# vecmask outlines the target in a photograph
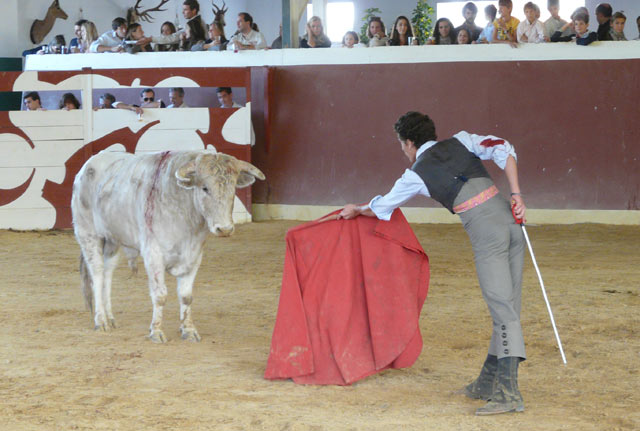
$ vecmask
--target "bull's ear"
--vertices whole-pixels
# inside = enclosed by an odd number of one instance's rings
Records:
[[[196,162],[197,161],[193,160],[183,165],[176,171],[175,175],[177,179],[177,184],[181,187],[188,189],[192,189],[195,185],[196,166]]]
[[[253,184],[256,178],[263,180],[265,179],[265,175],[257,168],[251,164],[245,161],[237,160],[238,167],[240,172],[237,181],[236,188],[242,188],[247,187]]]

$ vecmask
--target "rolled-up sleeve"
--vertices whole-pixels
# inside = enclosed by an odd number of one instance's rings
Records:
[[[491,160],[504,171],[509,154],[517,161],[517,156],[513,146],[507,140],[491,135],[483,136],[469,133],[465,131],[462,131],[453,136],[459,141],[471,152],[477,156],[482,160]]]
[[[410,170],[406,170],[404,174],[398,179],[391,190],[385,196],[379,195],[373,198],[368,204],[369,208],[373,211],[377,218],[389,221],[394,210],[408,201],[416,195],[421,194],[428,197],[429,193],[426,186],[418,174]]]

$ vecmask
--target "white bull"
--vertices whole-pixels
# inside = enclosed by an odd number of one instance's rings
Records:
[[[230,236],[234,229],[232,217],[235,189],[249,186],[258,178],[264,180],[264,174],[252,165],[228,155],[203,151],[169,152],[140,155],[104,151],[90,158],[78,173],[74,181],[71,205],[75,235],[82,251],[80,268],[85,299],[90,310],[93,306],[95,328],[105,330],[116,327],[111,305],[112,274],[117,264],[119,247],[123,249],[133,269],[138,255],[142,255],[148,278],[153,311],[149,338],[155,342],[166,342],[162,327],[162,314],[167,295],[167,290],[164,277],[166,271],[177,278],[177,291],[180,303],[181,334],[183,339],[199,341],[200,337],[192,321],[191,310],[193,282],[201,262],[204,243],[209,231],[218,236]]]

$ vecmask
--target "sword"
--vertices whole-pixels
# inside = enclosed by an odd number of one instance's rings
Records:
[[[515,222],[521,226],[529,251],[533,263],[538,277],[543,295],[548,311],[558,345],[562,358],[564,364],[567,364],[566,358],[555,322],[551,307],[547,296],[543,280],[533,251],[532,246],[525,227],[524,219],[518,219],[515,214],[515,202],[512,206],[512,214],[515,220]]]

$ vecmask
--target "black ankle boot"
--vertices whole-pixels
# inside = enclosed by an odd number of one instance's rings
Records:
[[[462,391],[468,398],[477,399],[489,400],[493,392],[494,384],[498,366],[498,357],[493,355],[488,354],[480,373],[476,380],[465,387]]]
[[[493,391],[487,404],[476,411],[476,415],[488,415],[512,412],[520,412],[524,411],[524,404],[523,399],[518,388],[517,375],[518,365],[521,359],[517,357],[505,357],[498,360],[496,380]]]

